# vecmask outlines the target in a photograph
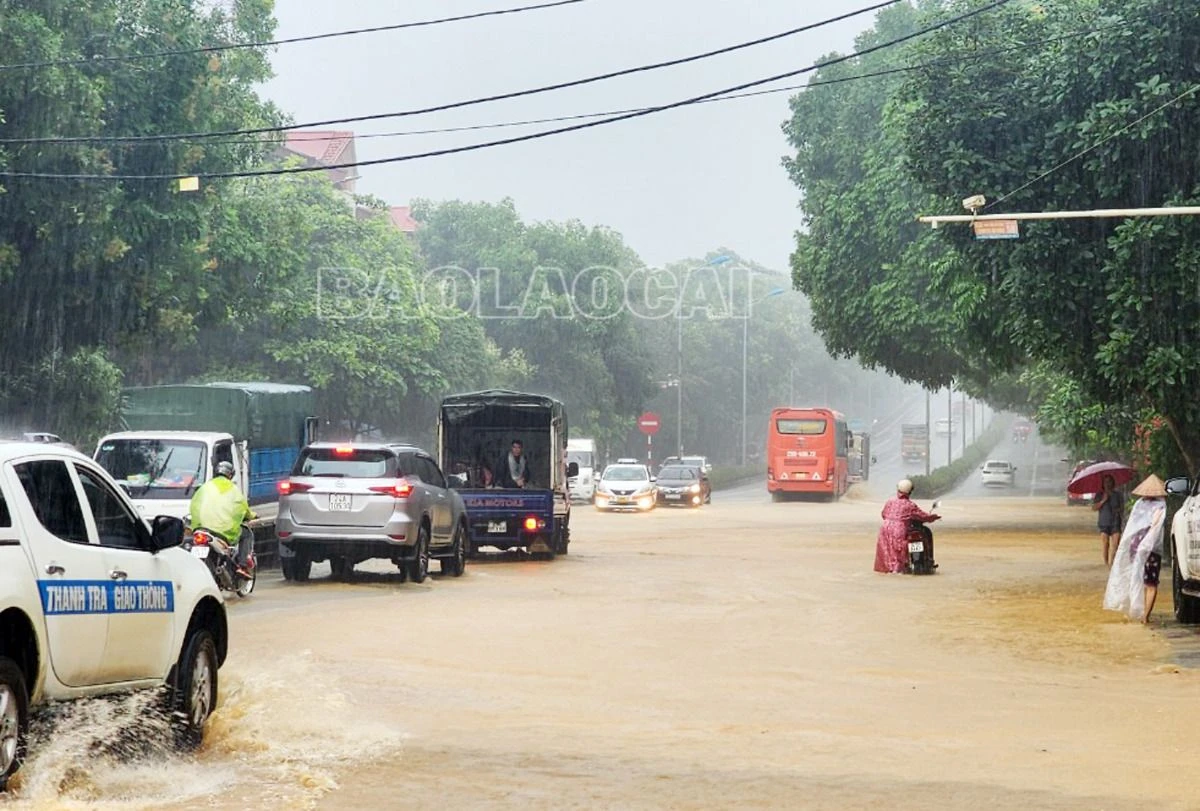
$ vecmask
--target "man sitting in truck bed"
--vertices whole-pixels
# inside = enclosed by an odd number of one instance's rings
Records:
[[[523,489],[529,484],[527,459],[523,454],[523,443],[517,438],[512,443],[510,452],[501,461],[496,472],[495,480],[501,489]]]

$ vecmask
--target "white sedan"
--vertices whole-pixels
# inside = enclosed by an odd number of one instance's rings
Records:
[[[597,510],[636,510],[647,511],[653,509],[657,503],[657,489],[647,467],[632,461],[621,460],[617,463],[609,466],[605,469],[597,486],[594,501]]]
[[[1010,487],[1014,485],[1016,468],[1010,462],[1001,460],[988,460],[981,468],[981,483],[985,486],[1005,486]]]

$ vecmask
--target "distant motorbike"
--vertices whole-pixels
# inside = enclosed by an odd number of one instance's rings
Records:
[[[208,567],[217,585],[222,591],[235,593],[242,598],[249,596],[255,587],[257,574],[256,560],[252,551],[245,564],[249,577],[240,572],[235,556],[235,549],[219,535],[203,527],[194,529],[189,540],[185,540],[185,546],[193,556],[204,561]]]
[[[907,536],[908,562],[906,572],[910,574],[919,575],[933,574],[938,567],[933,556],[933,533],[927,525],[919,521],[912,520],[908,521]],[[935,500],[932,505],[931,509],[936,510],[940,502]]]

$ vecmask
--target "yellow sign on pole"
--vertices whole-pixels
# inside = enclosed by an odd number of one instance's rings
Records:
[[[180,178],[178,182],[178,191],[183,192],[198,191],[200,186],[198,176],[191,176],[193,177]]]
[[[975,238],[980,240],[989,239],[1018,239],[1020,235],[1018,220],[976,220],[972,222]]]

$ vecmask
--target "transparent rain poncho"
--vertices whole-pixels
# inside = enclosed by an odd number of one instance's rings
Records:
[[[1141,620],[1145,610],[1143,574],[1146,562],[1151,553],[1163,554],[1163,534],[1166,505],[1164,500],[1159,498],[1142,498],[1133,506],[1123,533],[1110,572],[1103,607],[1108,610],[1123,611],[1132,619]]]

